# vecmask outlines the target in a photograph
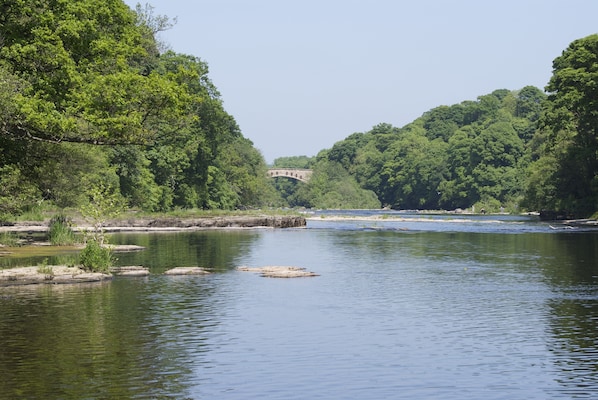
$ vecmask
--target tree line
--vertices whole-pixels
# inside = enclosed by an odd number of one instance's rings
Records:
[[[78,207],[89,202],[89,193],[99,186],[109,195],[117,195],[126,207],[152,211],[164,211],[176,208],[232,209],[244,206],[263,206],[279,197],[266,178],[266,164],[260,152],[242,134],[233,117],[224,110],[218,90],[209,79],[207,63],[196,57],[167,50],[157,39],[157,33],[171,26],[168,17],[154,15],[152,6],[138,7],[134,12],[121,0],[35,0],[3,2],[0,7],[0,214],[17,214],[44,203],[60,207]]]
[[[436,107],[402,128],[382,123],[363,133],[355,133],[334,144],[332,148],[321,151],[313,161],[315,178],[324,171],[343,170],[362,190],[360,196],[371,199],[372,192],[379,205],[395,209],[463,209],[473,207],[489,210],[497,210],[501,207],[515,208],[522,200],[526,169],[531,160],[526,152],[541,111],[541,103],[546,97],[542,91],[530,86],[519,91],[497,90],[474,101],[466,101],[456,105]],[[319,203],[312,190],[311,196],[303,197],[303,201]],[[300,189],[295,195],[293,201],[300,196]]]
[[[224,108],[218,90],[209,78],[207,63],[197,57],[169,50],[157,38],[158,33],[171,27],[173,21],[154,13],[150,5],[132,10],[121,0],[35,0],[7,2],[0,4],[0,216],[18,214],[47,203],[60,208],[84,206],[99,189],[129,208],[151,211],[168,211],[176,208],[225,209],[290,206],[323,208],[474,209],[491,211],[552,210],[571,216],[588,216],[598,210],[598,34],[576,40],[553,61],[553,74],[544,91],[530,85],[518,90],[499,89],[470,101],[436,107],[402,128],[381,122],[367,132],[356,132],[313,157],[283,157],[275,160],[274,167],[312,168],[314,172],[308,184],[284,179],[268,180],[264,158]]]
[[[567,217],[587,217],[598,211],[598,51],[598,35],[592,35],[573,42],[553,63],[553,73],[545,92],[531,85],[515,91],[501,89],[455,105],[436,107],[402,128],[383,123],[366,132],[354,133],[312,158],[290,157],[275,160],[278,166],[310,167],[315,169],[312,180],[306,185],[287,182],[278,183],[279,190],[291,206],[322,207],[369,207],[382,206],[398,209],[465,209],[518,212],[522,210],[547,211]]]

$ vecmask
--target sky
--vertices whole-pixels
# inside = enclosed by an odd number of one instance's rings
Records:
[[[517,90],[531,84],[543,90],[552,75],[552,61],[575,40],[598,32],[598,0],[512,0],[492,1],[468,0],[149,0],[156,14],[178,19],[173,28],[160,34],[160,39],[176,52],[196,56],[208,64],[210,78],[220,92],[225,110],[235,118],[244,136],[252,141],[269,164],[279,157],[307,155],[311,156],[356,132],[366,132],[379,123],[388,123],[398,127],[404,126],[434,107],[459,103],[499,89]],[[138,1],[124,0],[133,9]]]

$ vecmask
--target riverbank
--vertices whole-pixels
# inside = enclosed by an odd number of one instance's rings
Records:
[[[303,216],[289,215],[232,215],[228,216],[182,217],[129,217],[109,220],[103,225],[103,229],[107,232],[148,231],[194,230],[218,228],[256,228],[260,227],[271,228],[300,228],[306,226],[306,220]],[[21,221],[10,225],[0,226],[0,232],[29,233],[42,233],[48,231],[49,220],[47,221]],[[91,225],[81,218],[73,218],[73,231],[88,231],[92,229]]]
[[[351,221],[376,222],[423,222],[464,224],[473,222],[483,224],[489,224],[504,223],[507,219],[511,222],[521,222],[536,218],[539,221],[562,227],[589,229],[598,228],[598,220],[593,218],[591,219],[573,219],[543,220],[539,218],[538,214],[528,213],[518,215],[505,213],[489,214],[460,213],[437,211],[418,212],[413,214],[386,214],[358,215],[351,213],[344,213],[340,211],[337,213],[332,213],[316,215],[307,214],[306,221],[332,221],[336,222]]]

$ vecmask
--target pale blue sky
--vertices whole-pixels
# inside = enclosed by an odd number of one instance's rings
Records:
[[[212,80],[221,93],[225,108],[236,120],[245,136],[261,151],[268,163],[281,156],[313,155],[355,132],[366,132],[379,123],[385,122],[402,127],[435,106],[453,104],[501,89],[517,90],[527,85],[533,85],[543,89],[552,74],[552,61],[574,40],[598,32],[598,0],[507,0],[487,2],[480,0],[360,0],[150,0],[157,14],[178,18],[178,24],[160,36],[176,52],[194,55],[208,63]],[[133,8],[138,1],[125,0]]]

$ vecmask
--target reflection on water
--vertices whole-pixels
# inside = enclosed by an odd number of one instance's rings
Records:
[[[226,230],[222,231],[210,231],[167,233],[115,234],[110,237],[111,242],[122,244],[133,244],[147,247],[144,251],[137,253],[117,253],[118,265],[142,265],[150,268],[152,273],[161,273],[170,268],[188,266],[199,266],[214,271],[224,271],[236,268],[238,258],[249,250],[253,245],[254,241],[259,238],[259,230]]]
[[[484,221],[459,222],[371,221],[310,221],[307,229],[210,231],[179,234],[115,234],[112,241],[147,246],[146,251],[118,255],[120,265],[148,265],[153,274],[146,278],[115,278],[113,282],[99,285],[4,288],[0,291],[0,374],[0,397],[13,398],[224,398],[228,399],[383,398],[509,399],[592,398],[598,390],[598,237],[597,233],[555,231],[534,221],[507,220],[497,223]],[[298,265],[320,273],[321,277],[301,279],[270,279],[234,270],[236,266]],[[159,274],[168,267],[197,265],[212,268],[213,275],[195,277],[168,277]]]

